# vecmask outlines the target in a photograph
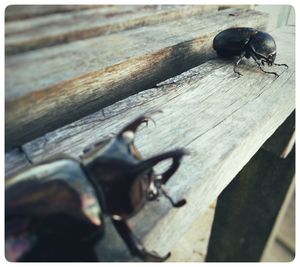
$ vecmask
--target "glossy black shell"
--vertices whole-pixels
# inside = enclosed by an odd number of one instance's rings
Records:
[[[6,180],[5,203],[5,212],[6,256],[8,260],[13,261],[19,260],[24,261],[50,261],[54,256],[56,260],[80,261],[90,259],[90,252],[86,250],[90,242],[94,243],[103,233],[101,215],[101,207],[94,188],[87,178],[80,163],[74,159],[66,158],[50,160],[49,161],[28,169],[15,176]]]
[[[258,31],[252,28],[231,28],[223,31],[216,35],[213,41],[213,47],[216,51],[219,56],[230,57],[235,56],[239,56],[246,46],[250,40],[251,36],[254,36],[257,32]]]
[[[272,54],[276,53],[276,44],[272,36],[269,34],[265,32],[257,32],[249,44],[252,49],[255,53],[257,55],[267,58]]]
[[[273,56],[271,61],[275,61],[276,50],[276,45],[274,40],[271,35],[265,32],[257,31],[256,29],[243,27],[233,28],[227,29],[223,31],[216,35],[213,41],[213,47],[216,51],[219,56],[223,57],[227,57],[240,56],[242,52],[246,52],[246,57],[250,57],[248,51],[250,48],[254,54],[259,58],[263,58],[267,59],[271,56]]]

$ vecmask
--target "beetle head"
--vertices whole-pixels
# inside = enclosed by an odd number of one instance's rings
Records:
[[[144,114],[134,120],[125,127],[114,137],[109,141],[101,142],[97,145],[83,157],[83,163],[88,173],[98,192],[102,206],[105,212],[111,215],[115,215],[127,218],[139,211],[147,200],[153,200],[161,193],[170,199],[171,203],[176,207],[184,204],[184,201],[174,203],[160,185],[165,183],[175,172],[179,166],[181,159],[187,152],[183,149],[179,149],[156,155],[148,159],[143,159],[140,153],[134,144],[134,139],[138,126],[152,119],[148,114]],[[153,167],[163,161],[172,159],[172,165],[163,173],[158,175],[154,171]]]
[[[264,66],[265,62],[268,66],[272,66],[274,64],[276,56],[276,52],[274,52],[270,54],[266,57],[260,55],[256,55],[257,59],[259,59]]]
[[[255,35],[254,35],[249,44],[256,57],[261,60],[263,64],[266,63],[269,65],[273,65],[274,62],[276,57],[276,45],[275,41],[271,35],[265,32],[258,31]]]
[[[274,53],[269,54],[268,58],[266,60],[268,65],[273,65],[273,64],[275,61],[276,56],[276,52],[272,52]]]

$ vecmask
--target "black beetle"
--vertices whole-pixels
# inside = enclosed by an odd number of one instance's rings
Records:
[[[284,66],[288,68],[287,64],[277,64],[274,62],[276,57],[276,44],[273,38],[270,34],[252,28],[242,27],[236,28],[230,28],[225,30],[221,32],[216,35],[213,41],[213,47],[219,57],[232,57],[237,56],[238,58],[234,66],[234,72],[241,76],[242,74],[236,70],[237,65],[239,64],[243,57],[249,58],[252,57],[262,72],[275,75],[276,76],[280,76],[275,72],[269,72],[264,70],[261,65],[267,64],[268,65]]]
[[[134,235],[126,221],[139,211],[144,205],[147,200],[153,200],[162,194],[170,200],[173,207],[181,207],[187,202],[183,199],[175,203],[162,187],[177,170],[183,156],[188,152],[184,149],[177,149],[154,156],[148,159],[143,159],[134,144],[134,136],[139,125],[151,119],[149,113],[138,117],[124,128],[113,138],[99,142],[86,149],[80,161],[63,155],[34,166],[6,180],[5,199],[5,244],[6,258],[11,261],[95,261],[96,256],[91,249],[103,233],[103,214],[110,216],[115,227],[132,254],[137,256],[146,261],[165,261],[171,253],[161,257],[155,253],[148,252]],[[155,173],[153,168],[159,163],[166,160],[173,160],[166,171],[161,174]]]

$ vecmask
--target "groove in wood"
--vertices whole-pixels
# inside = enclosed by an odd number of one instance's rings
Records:
[[[6,7],[5,14],[5,21],[11,21],[15,20],[26,19],[39,16],[43,16],[55,13],[61,13],[72,12],[80,10],[93,8],[96,6],[90,5],[10,5]]]
[[[143,26],[158,24],[164,22],[194,15],[214,10],[217,10],[217,6],[209,5],[204,6],[202,5],[189,6],[163,5],[156,6],[152,5],[137,5],[129,6],[123,5],[117,6],[104,6],[97,8],[86,9],[79,11],[60,14],[54,14],[50,16],[46,16],[24,20],[10,22],[6,22],[5,27],[5,50],[6,54],[13,54],[40,48],[89,38],[102,35],[125,30]]]
[[[6,115],[6,149],[22,144],[56,128],[76,120],[137,92],[152,87],[157,83],[182,72],[215,56],[211,44],[212,40],[216,33],[225,28],[242,24],[252,27],[261,28],[266,24],[266,15],[259,12],[244,10],[238,10],[239,16],[233,18],[230,14],[233,10],[224,10],[172,21],[155,26],[148,26],[99,37],[57,46],[17,55],[6,58],[6,91],[5,95],[6,99],[5,109]]]

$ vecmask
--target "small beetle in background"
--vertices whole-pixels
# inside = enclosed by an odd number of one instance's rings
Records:
[[[160,256],[155,253],[148,252],[134,235],[126,221],[138,212],[148,200],[155,200],[161,195],[165,196],[171,203],[173,207],[182,207],[186,202],[183,198],[175,203],[164,189],[162,185],[166,183],[179,167],[182,157],[188,153],[185,149],[178,149],[156,155],[148,159],[143,159],[134,144],[135,133],[140,124],[147,122],[150,118],[148,113],[135,119],[118,133],[115,137],[97,143],[86,149],[80,161],[66,156],[59,156],[34,166],[6,180],[5,189],[5,248],[6,258],[10,261],[97,261],[96,255],[93,251],[94,244],[101,238],[104,230],[103,219],[104,214],[110,216],[116,229],[126,244],[131,253],[146,261],[164,261],[171,255]],[[160,174],[155,173],[154,166],[166,160],[173,160],[166,171]]]
[[[230,28],[223,31],[216,35],[213,41],[213,47],[219,57],[229,58],[232,57],[237,56],[238,58],[234,66],[234,72],[239,75],[243,75],[238,71],[236,69],[238,65],[245,56],[248,60],[251,56],[254,59],[260,70],[266,73],[275,75],[276,77],[280,76],[275,72],[265,71],[262,67],[265,63],[269,66],[275,65],[276,66],[283,66],[288,68],[288,64],[277,64],[274,62],[276,57],[276,44],[273,38],[270,34],[252,28],[242,27],[236,28]]]

